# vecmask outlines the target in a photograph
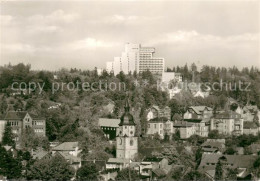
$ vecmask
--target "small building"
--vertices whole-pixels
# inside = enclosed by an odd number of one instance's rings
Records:
[[[149,120],[155,118],[159,118],[164,117],[170,120],[171,118],[171,109],[167,106],[163,107],[155,106],[156,105],[152,106],[149,110],[148,108],[147,118],[148,122]]]
[[[216,153],[220,154],[224,152],[225,150],[225,139],[207,139],[201,146],[202,149],[204,153]]]
[[[52,153],[54,154],[55,152],[59,152],[66,153],[73,156],[78,156],[78,154],[82,151],[79,149],[79,145],[78,142],[64,142],[60,144],[52,149]]]
[[[242,118],[241,119],[241,115],[233,111],[229,110],[227,111],[218,112],[211,120],[210,129],[211,130],[218,130],[219,133],[227,135],[242,135],[243,133],[243,128],[244,122]]]
[[[100,126],[104,133],[105,137],[109,139],[110,140],[112,140],[116,138],[117,129],[118,129],[120,121],[120,119],[114,119],[104,118],[100,118],[98,121],[98,125]]]
[[[180,133],[180,138],[182,139],[186,139],[190,137],[195,134],[196,134],[196,129],[195,125],[189,122],[185,121],[177,121],[176,123],[175,121],[173,125],[174,131],[175,134],[178,130]]]
[[[165,117],[155,117],[157,118],[150,119],[147,124],[147,135],[153,135],[158,134],[162,140],[163,139],[166,137],[168,137],[170,140],[174,131],[173,130],[173,122],[168,119]]]

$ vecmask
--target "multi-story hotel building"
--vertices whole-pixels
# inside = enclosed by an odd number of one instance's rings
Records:
[[[140,44],[135,44],[127,43],[125,46],[125,50],[126,51],[122,52],[121,57],[114,57],[114,61],[110,62],[107,62],[106,66],[106,70],[109,72],[113,71],[115,75],[116,74],[117,74],[121,71],[123,71],[126,75],[127,73],[136,71],[137,73],[142,72],[148,70],[155,74],[159,74],[161,75],[164,71],[164,58],[152,57],[155,52],[155,48],[149,47],[143,47],[142,48]]]

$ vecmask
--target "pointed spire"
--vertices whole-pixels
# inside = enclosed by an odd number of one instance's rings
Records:
[[[126,99],[125,106],[125,112],[129,112],[130,108],[128,100],[128,96]]]

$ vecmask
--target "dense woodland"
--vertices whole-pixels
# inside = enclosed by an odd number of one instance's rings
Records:
[[[183,76],[183,80],[189,82],[207,82],[211,83],[223,81],[235,83],[239,81],[246,82],[250,82],[250,91],[246,92],[238,89],[217,91],[211,91],[210,96],[204,99],[200,97],[194,98],[190,92],[184,90],[173,99],[169,100],[167,93],[157,89],[157,83],[158,78],[154,76],[148,71],[138,74],[135,72],[125,75],[122,71],[119,75],[114,75],[105,71],[99,77],[97,70],[63,69],[55,72],[45,71],[39,71],[31,70],[31,65],[25,65],[21,63],[16,65],[7,65],[0,68],[0,116],[3,117],[8,109],[20,110],[27,111],[40,117],[46,117],[46,131],[47,138],[37,138],[30,129],[23,137],[24,144],[22,145],[24,152],[21,157],[30,150],[40,146],[48,150],[48,141],[79,141],[83,150],[82,154],[82,158],[87,159],[92,159],[97,158],[101,160],[105,160],[115,154],[115,146],[109,144],[103,135],[102,130],[96,125],[99,117],[117,118],[121,116],[125,100],[128,96],[131,107],[131,111],[137,124],[137,133],[141,137],[146,127],[146,109],[153,105],[168,106],[171,108],[172,120],[181,120],[183,114],[190,105],[203,105],[211,107],[215,109],[224,109],[228,98],[232,98],[238,101],[241,106],[248,104],[257,105],[260,109],[260,71],[255,67],[239,69],[235,67],[230,68],[203,66],[201,70],[198,70],[195,64],[175,67],[171,68],[167,68],[167,72],[180,72]],[[69,90],[56,91],[53,95],[52,88],[52,82],[62,83],[77,82],[86,82],[90,83],[97,82],[125,82],[127,90],[88,91],[78,90],[71,91]],[[204,177],[195,171],[196,166],[201,156],[199,150],[194,150],[195,155],[185,151],[182,144],[182,146],[171,147],[157,152],[153,150],[153,154],[162,154],[162,156],[168,157],[171,163],[177,163],[183,161],[188,167],[192,167],[195,170],[186,175],[187,179],[192,179],[192,177]],[[38,89],[29,94],[24,92],[20,95],[14,95],[11,87],[13,82],[26,82],[24,83],[35,82],[44,86],[44,91],[40,94]],[[164,144],[168,144],[167,141],[162,141],[155,137],[154,139],[148,138],[139,139],[140,159],[146,151],[144,148],[160,147]],[[230,140],[230,145],[238,145],[251,143],[259,140],[259,137],[244,136],[241,138],[235,138]],[[200,144],[204,139],[194,135],[189,141],[192,144]],[[110,102],[114,103],[114,108],[113,113],[108,112],[103,108]],[[36,170],[39,163],[30,163],[35,164],[35,170],[28,171],[27,179],[40,179],[41,177],[33,177],[31,173]],[[139,86],[135,84],[136,79],[141,83],[144,79],[149,81],[149,85]],[[174,135],[175,140],[170,145],[178,145],[178,135]],[[61,103],[59,107],[54,109],[47,109],[57,103]],[[172,178],[179,178],[177,171],[172,174]],[[74,174],[66,167],[68,175]],[[93,178],[97,177],[96,173],[91,173]],[[120,173],[119,176],[124,178],[124,173]],[[8,155],[1,147],[0,151]],[[19,168],[21,165],[15,163],[17,160],[13,161]],[[55,157],[51,162],[55,165]],[[212,133],[213,138],[217,133]],[[85,178],[84,173],[81,178]],[[50,173],[41,173],[43,175]]]

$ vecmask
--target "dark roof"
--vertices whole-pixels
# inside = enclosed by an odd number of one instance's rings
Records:
[[[157,116],[156,118],[150,119],[149,122],[156,122],[154,123],[160,122],[164,122],[168,121],[168,118],[164,117],[160,117],[158,118]]]
[[[201,115],[206,108],[208,111],[212,111],[212,108],[205,106],[192,106],[187,109],[190,109],[194,110],[195,113],[199,115]]]
[[[146,158],[142,161],[147,162],[161,162],[159,161],[163,160],[163,158],[153,157],[148,157]]]
[[[9,111],[6,113],[5,120],[21,120],[26,116],[27,112],[23,111]]]
[[[177,123],[176,121],[173,125],[173,127],[191,127],[194,125],[192,123],[185,121],[178,121]]]
[[[184,121],[191,122],[198,123],[202,121],[202,119],[184,119]]]
[[[248,121],[244,121],[244,123],[243,128],[246,129],[255,129],[259,127],[253,122],[249,121]]]
[[[235,112],[230,110],[225,110],[227,111],[220,112],[215,115],[215,118],[224,119],[237,118],[241,118],[241,115]]]
[[[166,173],[163,169],[159,168],[156,169],[152,171],[157,177],[161,177],[166,175]]]
[[[126,125],[135,125],[134,119],[132,115],[131,115],[129,111],[130,109],[129,102],[128,104],[128,99],[126,99],[125,107],[125,111],[123,115],[121,116],[119,126]]]

